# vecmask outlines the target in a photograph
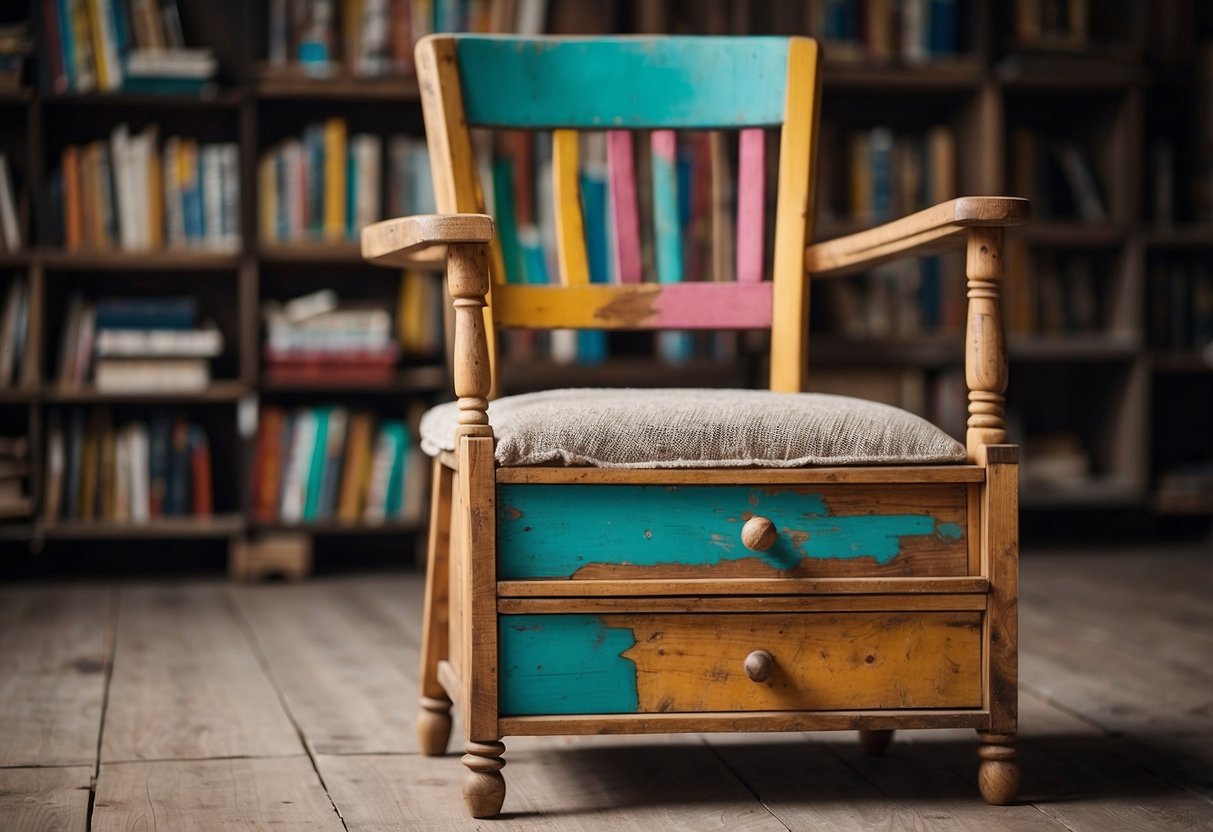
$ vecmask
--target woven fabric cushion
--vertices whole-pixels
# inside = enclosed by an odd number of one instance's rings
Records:
[[[844,396],[747,390],[675,389],[560,389],[501,398],[490,403],[489,418],[497,439],[496,458],[499,465],[584,465],[612,468],[757,467],[780,468],[825,465],[958,463],[966,459],[965,447],[928,422],[899,408]],[[422,450],[431,455],[453,450],[458,410],[453,402],[428,410],[420,424]]]

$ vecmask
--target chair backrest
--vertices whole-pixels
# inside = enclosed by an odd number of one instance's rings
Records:
[[[805,387],[809,297],[803,257],[812,227],[812,178],[819,105],[819,49],[811,39],[766,37],[683,37],[533,38],[433,35],[417,44],[417,62],[438,212],[484,212],[485,205],[471,129],[551,131],[552,169],[551,199],[558,258],[558,280],[548,285],[508,282],[506,263],[519,254],[495,239],[491,254],[490,327],[546,329],[771,329],[771,390],[798,391]],[[738,131],[735,279],[683,282],[675,131]],[[580,132],[605,133],[606,175],[610,190],[610,241],[617,282],[601,283],[588,254],[579,170]],[[637,216],[636,131],[646,131],[650,145],[655,274],[643,280]],[[780,130],[772,262],[766,279],[764,213],[766,202],[765,133],[774,127]]]

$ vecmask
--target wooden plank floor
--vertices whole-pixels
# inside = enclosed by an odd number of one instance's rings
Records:
[[[459,793],[463,770],[456,753],[434,759],[419,756],[412,726],[416,707],[421,575],[393,574],[318,580],[300,585],[230,586],[218,580],[185,579],[167,583],[16,584],[0,587],[0,830],[266,829],[721,830],[1032,830],[1213,829],[1213,551],[1176,550],[1030,553],[1023,558],[1021,606],[1021,758],[1024,769],[1023,801],[1014,807],[987,808],[976,794],[973,732],[902,732],[887,757],[863,757],[852,733],[507,739],[505,818],[491,822],[466,820]]]

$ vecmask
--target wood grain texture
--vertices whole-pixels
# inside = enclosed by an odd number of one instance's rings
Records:
[[[813,229],[813,181],[821,90],[820,51],[817,42],[804,38],[791,38],[788,43],[785,118],[781,133],[772,275],[774,287],[773,303],[774,313],[771,327],[770,390],[795,393],[804,390],[807,376],[809,285],[805,277],[804,249]]]
[[[343,830],[342,824],[307,756],[273,759],[235,759],[102,764],[98,780],[92,827],[93,832],[164,829],[183,832],[233,828],[258,829]]]
[[[965,378],[968,391],[968,427],[966,444],[969,460],[980,463],[985,461],[985,448],[1006,441],[1005,394],[1008,383],[1008,372],[1001,298],[1001,284],[1003,273],[1004,233],[1001,228],[974,228],[968,232],[966,267],[968,305],[965,341]]]
[[[970,227],[1012,227],[1026,224],[1030,216],[1030,204],[1028,200],[1016,197],[981,197],[973,196],[954,199],[871,229],[809,246],[805,255],[805,267],[813,278],[839,277],[871,267],[911,252],[919,254],[956,246]]]
[[[772,313],[772,289],[770,283],[691,283],[613,285],[609,284],[588,284],[567,289],[549,286],[508,285],[495,287],[493,297],[493,314],[499,327],[540,329],[577,328],[624,330],[668,329],[762,329],[770,326]]]
[[[789,710],[957,708],[980,706],[980,612],[918,612],[904,613],[736,614],[724,616],[689,614],[565,614],[504,616],[501,621],[501,712],[509,716],[582,713],[682,713]],[[775,671],[765,684],[755,684],[742,672],[746,656],[760,648],[774,657]]]
[[[454,521],[467,523],[462,566],[465,591],[462,628],[463,652],[466,668],[462,678],[465,705],[462,715],[465,726],[465,739],[471,741],[492,741],[497,739],[498,695],[498,661],[496,597],[496,505],[494,475],[494,445],[492,437],[468,436],[461,438],[459,487],[465,513]]]
[[[458,436],[492,436],[487,414],[488,399],[492,390],[492,354],[490,350],[485,308],[489,289],[487,250],[483,245],[453,245],[449,253],[447,282],[455,313],[454,328],[453,370],[455,394],[458,398]]]
[[[579,133],[574,130],[555,130],[552,134],[552,195],[556,228],[557,255],[559,267],[559,279],[562,286],[583,286],[589,284],[589,269],[579,184]]]
[[[685,580],[599,580],[591,579],[542,581],[501,581],[498,585],[498,596],[503,600],[510,597],[585,597],[618,596],[637,597],[660,596],[759,595],[768,596],[791,595],[831,595],[896,593],[904,597],[927,593],[986,593],[989,581],[982,576],[941,578],[883,578],[757,579],[733,578],[722,580],[695,579]]]
[[[379,645],[367,637],[365,622],[353,600],[337,595],[329,588],[306,585],[298,587],[277,587],[277,592],[270,593],[235,587],[231,592],[240,614],[251,629],[258,652],[291,717],[315,753],[397,753],[418,751],[413,722],[414,709],[404,701],[418,697],[417,669],[420,655],[417,639],[405,631],[398,632],[396,650],[414,660],[406,670],[384,663]],[[367,668],[378,665],[375,673],[367,673]]]
[[[706,469],[686,470],[664,469],[611,469],[580,467],[505,467],[497,469],[496,478],[498,483],[577,483],[675,485],[754,484],[761,485],[858,484],[881,483],[893,484],[952,483],[957,482],[976,483],[985,482],[985,468],[974,465],[936,465],[932,466],[827,467],[787,469]]]
[[[96,762],[97,740],[101,724],[105,679],[111,656],[116,597],[112,591],[99,586],[39,587],[0,589],[0,704],[0,766],[92,765]]]
[[[633,597],[499,598],[498,611],[505,614],[570,612],[596,614],[618,612],[822,612],[869,611],[908,612],[930,610],[969,610],[982,611],[988,607],[985,594],[968,594],[873,595],[803,597],[794,595],[769,597],[735,596]]]
[[[455,38],[468,124],[505,127],[602,129],[742,127],[779,124],[784,118],[784,67],[787,60],[788,40],[770,37],[725,38],[695,37],[563,38],[492,38],[466,36]]]
[[[457,760],[416,757],[320,757],[320,769],[350,832],[385,832],[402,829],[482,830],[564,832],[650,832],[657,829],[684,832],[707,830],[751,832],[787,832],[742,786],[712,752],[696,745],[655,745],[652,741],[621,747],[602,738],[578,738],[572,742],[552,738],[522,750],[507,751],[509,787],[502,815],[488,824],[467,818],[460,796],[460,773]]]
[[[451,517],[453,480],[451,470],[434,459],[432,467],[431,512],[428,534],[425,594],[422,620],[424,628],[421,645],[420,671],[421,709],[418,714],[418,739],[423,753],[435,755],[445,750],[451,729],[450,708],[451,700],[438,679],[438,664],[449,656],[450,615],[449,610]]]
[[[88,811],[93,767],[74,766],[51,768],[0,768],[0,828],[10,832],[83,832],[88,829]]]
[[[658,734],[696,732],[725,733],[812,731],[979,728],[988,724],[988,713],[978,710],[929,709],[925,710],[878,711],[738,712],[723,714],[688,714],[678,713],[562,715],[503,717],[499,722],[501,736],[536,736]],[[965,747],[971,758],[974,743],[970,740]]]
[[[302,753],[303,748],[274,690],[236,618],[225,586],[195,584],[187,586],[142,586],[124,590],[101,754],[102,762],[133,760],[188,759],[225,756],[284,756]]]
[[[959,576],[967,573],[967,494],[964,485],[767,487],[725,486],[503,485],[498,486],[501,513],[498,519],[500,574],[506,580],[542,578],[615,579],[763,577]],[[760,552],[744,547],[741,535],[745,523],[759,517],[768,518],[778,532],[770,547]]]
[[[987,663],[986,706],[991,712],[991,732],[1014,735],[1017,723],[1018,670],[1018,582],[1019,560],[1018,511],[1018,464],[996,461],[1008,457],[1014,446],[992,446],[983,502],[983,572],[990,580],[990,607],[983,638],[983,654]]]
[[[466,213],[446,215],[418,215],[385,220],[361,228],[361,250],[363,258],[374,265],[396,268],[412,268],[421,263],[428,266],[437,258],[426,249],[456,243],[486,243],[493,238],[493,219],[485,214]]]

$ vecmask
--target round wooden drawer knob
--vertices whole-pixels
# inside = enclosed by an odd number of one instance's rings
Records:
[[[760,552],[770,549],[776,541],[778,536],[777,531],[771,520],[761,516],[754,516],[743,525],[741,532],[741,539],[743,544],[747,549]]]
[[[770,653],[764,650],[757,650],[749,653],[744,661],[744,669],[749,679],[755,682],[765,682],[770,676],[774,667],[774,660]]]

